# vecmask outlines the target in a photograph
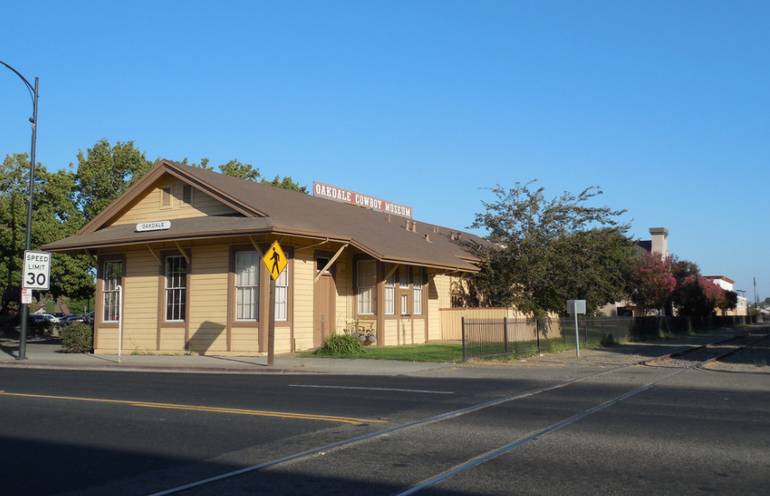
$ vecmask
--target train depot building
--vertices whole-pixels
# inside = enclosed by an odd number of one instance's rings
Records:
[[[472,235],[412,220],[412,208],[315,182],[312,196],[163,160],[75,235],[42,247],[47,250],[66,253],[87,253],[96,260],[97,270],[94,348],[97,354],[115,354],[118,348],[118,325],[122,318],[124,352],[148,353],[191,353],[226,355],[258,355],[267,352],[267,314],[272,309],[275,317],[275,349],[278,353],[305,350],[320,346],[328,336],[357,328],[376,336],[377,346],[415,344],[441,339],[440,308],[449,308],[451,279],[456,275],[479,270],[471,247],[484,241]],[[261,260],[263,251],[277,239],[288,255],[288,264],[275,283],[275,308],[269,309],[269,276]]]

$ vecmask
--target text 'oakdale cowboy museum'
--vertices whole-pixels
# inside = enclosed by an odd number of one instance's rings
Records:
[[[281,353],[318,347],[326,337],[357,325],[374,333],[378,345],[414,344],[442,338],[439,308],[450,307],[450,282],[453,275],[477,270],[469,246],[483,241],[473,235],[411,220],[411,208],[315,182],[316,197],[285,190],[167,161],[159,161],[155,167],[75,235],[43,247],[56,252],[87,252],[97,260],[96,308],[94,330],[95,353],[117,353],[118,323],[122,317],[124,351],[150,353],[197,353],[249,355],[267,352],[268,275],[261,261],[262,252],[277,239],[288,255],[288,265],[275,283],[275,351]],[[121,317],[117,287],[124,288]]]

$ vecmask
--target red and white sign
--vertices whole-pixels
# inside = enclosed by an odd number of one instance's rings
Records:
[[[28,304],[32,303],[32,289],[25,288],[21,288],[21,303],[24,304]]]
[[[319,182],[313,181],[313,196],[371,209],[386,213],[408,218],[412,218],[412,208],[408,206],[394,203],[371,196]]]

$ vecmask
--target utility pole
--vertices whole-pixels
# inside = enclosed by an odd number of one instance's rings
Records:
[[[16,74],[24,83],[28,90],[31,94],[33,102],[33,107],[32,116],[29,120],[31,124],[32,130],[28,188],[25,250],[31,250],[32,221],[32,217],[34,186],[35,168],[36,164],[36,140],[38,117],[39,78],[35,77],[34,82],[34,86],[20,73],[15,68],[0,60],[1,64]],[[26,348],[28,321],[28,304],[22,303],[21,310],[19,349],[17,360],[26,360]]]

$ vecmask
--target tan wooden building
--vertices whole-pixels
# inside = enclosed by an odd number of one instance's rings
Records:
[[[97,260],[97,275],[94,347],[97,354],[117,353],[118,321],[123,320],[123,352],[253,355],[267,352],[268,275],[259,258],[270,242],[278,239],[290,258],[287,268],[276,282],[275,319],[275,348],[277,353],[310,349],[319,346],[327,336],[353,328],[370,329],[381,346],[421,343],[442,338],[439,309],[450,307],[450,278],[458,273],[478,271],[470,247],[483,241],[472,235],[380,212],[281,189],[163,160],[75,235],[42,247],[55,252],[87,252]],[[118,285],[123,289],[123,307],[118,306]]]

